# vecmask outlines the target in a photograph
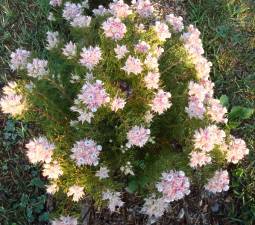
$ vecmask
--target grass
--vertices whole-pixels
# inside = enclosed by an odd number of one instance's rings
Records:
[[[217,96],[226,95],[229,99],[229,110],[234,106],[241,106],[255,109],[255,54],[254,50],[255,46],[255,1],[245,0],[189,0],[186,5],[186,9],[189,21],[197,26],[201,32],[204,45],[207,56],[213,63],[213,70],[211,76],[216,85],[215,92]],[[232,170],[232,205],[228,211],[229,220],[235,224],[251,225],[255,220],[255,161],[254,152],[255,114],[251,118],[246,120],[240,121],[235,126],[233,133],[237,136],[244,138],[248,145],[251,153],[248,160],[241,165],[235,166]]]

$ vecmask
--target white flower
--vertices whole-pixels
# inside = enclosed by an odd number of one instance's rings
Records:
[[[126,45],[121,45],[121,46],[117,44],[117,46],[118,47],[114,48],[114,50],[116,54],[117,59],[122,59],[129,51],[127,49]]]
[[[53,161],[53,163],[49,164],[44,164],[43,169],[43,176],[46,177],[46,176],[50,179],[58,179],[59,176],[63,175],[63,172],[58,162],[57,161]]]
[[[106,167],[100,167],[100,168],[96,173],[95,175],[98,177],[99,177],[100,180],[106,178],[108,178],[109,177],[108,172],[109,174],[109,169]]]
[[[46,185],[46,189],[47,193],[51,194],[52,195],[56,193],[57,191],[58,193],[59,188],[57,184],[55,183],[53,183],[49,185]]]
[[[23,49],[16,49],[16,51],[11,53],[10,58],[11,56],[10,66],[12,70],[23,69],[25,69],[27,65],[28,58],[29,58],[31,54],[30,52]]]
[[[109,208],[111,212],[115,212],[117,208],[123,207],[124,203],[121,199],[120,197],[121,193],[119,192],[112,192],[108,190],[105,192],[103,192],[103,194],[102,199],[105,200],[109,200],[108,204],[108,208]]]
[[[59,33],[57,32],[52,32],[48,31],[47,34],[47,42],[46,49],[51,50],[55,48],[56,48],[59,43]]]
[[[48,61],[46,60],[41,60],[36,58],[34,59],[33,59],[32,63],[28,63],[27,66],[28,76],[29,76],[40,79],[42,77],[48,74],[47,65],[48,67]]]
[[[84,188],[80,186],[76,185],[74,185],[70,187],[67,193],[67,195],[68,197],[73,196],[73,201],[77,202],[82,198],[83,198],[85,194],[83,190],[84,190]]]
[[[111,110],[116,112],[117,111],[120,109],[123,109],[125,105],[126,104],[125,99],[117,97],[115,97],[111,103]]]
[[[79,16],[73,19],[72,23],[71,21],[71,26],[73,27],[84,28],[89,27],[91,22],[91,17],[89,16],[81,16],[83,15]]]
[[[71,58],[75,57],[77,52],[77,48],[76,44],[71,41],[65,45],[64,48],[62,48],[63,55],[67,56],[67,58]]]

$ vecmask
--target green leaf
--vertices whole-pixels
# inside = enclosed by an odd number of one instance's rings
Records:
[[[249,119],[252,115],[254,113],[254,109],[250,108],[243,107],[239,106],[235,106],[235,108],[234,106],[229,114],[229,119],[232,120],[240,120]]]
[[[43,187],[44,187],[44,182],[39,178],[33,178],[30,183],[31,186],[35,186],[40,188]]]
[[[229,100],[227,96],[228,95],[222,95],[220,98],[220,103],[224,106],[228,108],[229,104]]]
[[[134,193],[138,188],[138,184],[136,180],[131,180],[128,184],[128,190],[129,192]]]
[[[49,214],[50,213],[47,212],[43,213],[41,216],[40,214],[39,221],[42,222],[47,222],[49,219]]]

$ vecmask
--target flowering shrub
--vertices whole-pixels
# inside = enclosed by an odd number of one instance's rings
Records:
[[[203,186],[205,190],[214,193],[229,190],[229,177],[226,168],[227,163],[236,163],[245,157],[249,152],[244,141],[231,136],[227,124],[227,110],[214,96],[214,85],[209,76],[212,64],[205,58],[199,31],[192,25],[184,27],[182,18],[171,14],[161,19],[149,0],[133,1],[131,7],[121,0],[112,2],[107,10],[102,6],[94,10],[94,16],[85,15],[88,6],[84,1],[80,4],[57,0],[49,3],[57,9],[49,15],[51,20],[63,23],[68,31],[68,35],[50,31],[46,33],[48,54],[46,59],[39,59],[33,54],[21,48],[11,54],[10,66],[23,78],[16,83],[11,82],[4,89],[4,95],[0,101],[2,111],[15,117],[34,122],[41,128],[41,136],[35,137],[26,145],[28,158],[33,163],[40,163],[43,169],[42,174],[50,180],[47,191],[64,201],[61,193],[65,193],[67,208],[71,210],[69,199],[78,202],[90,193],[99,205],[107,203],[110,211],[114,212],[123,206],[122,193],[124,189],[141,194],[146,200],[140,212],[155,218],[162,216],[171,202],[181,199],[190,194],[192,185]],[[52,224],[77,224],[77,219],[69,216],[74,213],[64,208],[57,211],[64,214],[58,219],[54,219]]]

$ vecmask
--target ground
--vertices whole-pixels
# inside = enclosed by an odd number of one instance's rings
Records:
[[[213,62],[212,78],[216,85],[215,94],[220,98],[223,94],[229,97],[229,111],[235,106],[240,106],[253,109],[255,105],[255,51],[255,6],[253,0],[170,0],[156,1],[163,13],[174,11],[183,16],[186,22],[193,23],[200,29],[207,57]],[[45,224],[48,219],[49,203],[43,187],[45,181],[41,178],[39,168],[29,165],[24,153],[24,145],[31,129],[27,124],[12,120],[0,114],[0,154],[1,158],[0,165],[0,224]],[[241,165],[234,166],[228,169],[232,174],[230,191],[226,194],[213,197],[203,194],[194,194],[172,206],[170,210],[158,224],[162,225],[169,224],[235,224],[252,225],[255,220],[255,182],[254,175],[255,169],[254,142],[255,120],[254,116],[241,121],[237,117],[231,122],[234,128],[234,134],[245,139],[251,151],[248,159]],[[18,79],[18,75],[9,70],[8,62],[10,52],[20,46],[44,54],[43,49],[46,31],[51,28],[46,19],[49,11],[48,0],[11,0],[0,0],[0,33],[4,33],[0,37],[0,84],[1,88],[9,79]],[[90,224],[97,225],[121,225],[146,224],[146,218],[139,216],[139,198],[133,198],[128,203],[133,210],[123,209],[122,213],[111,215],[105,210],[98,212],[91,211]]]

